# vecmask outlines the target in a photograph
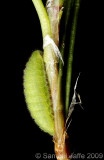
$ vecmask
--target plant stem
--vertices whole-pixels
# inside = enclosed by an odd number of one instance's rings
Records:
[[[55,132],[54,139],[55,147],[55,151],[57,159],[58,160],[68,160],[68,155],[66,143],[65,125],[63,107],[61,96],[61,92],[59,82],[59,75],[57,67],[57,60],[52,63],[48,64],[49,62],[49,57],[47,58],[46,67],[47,75],[49,75],[48,78],[51,79],[51,91],[53,106],[54,116]],[[53,36],[54,41],[58,47],[59,41],[59,13],[61,6],[62,8],[63,1],[61,1],[61,5],[58,0],[55,1],[53,0],[53,6],[52,6],[48,9],[48,13],[50,21],[52,33],[52,38]],[[50,50],[46,52],[49,53],[50,51]],[[47,50],[51,48],[46,48]],[[54,68],[53,71],[52,69],[53,68]],[[52,70],[52,72],[50,72],[51,70]]]
[[[57,46],[59,45],[59,30],[60,16],[60,12],[62,15],[61,11],[62,12],[61,8],[62,8],[64,0],[50,0],[50,4],[48,8],[47,6],[47,11],[49,18],[51,26],[52,36],[52,37],[54,41]]]
[[[43,38],[43,42],[44,44],[44,39],[48,34],[52,39],[52,35],[50,21],[45,8],[41,0],[32,0],[38,14],[41,26]],[[56,57],[52,48],[51,45],[48,45],[48,46],[44,48],[44,54],[43,56],[46,67],[46,70],[47,74],[50,87],[50,89],[51,89],[53,85],[52,86],[53,81],[53,79],[52,81],[54,75],[57,74],[58,71],[57,70],[56,65],[50,65],[54,62],[57,62],[57,57]]]
[[[46,35],[48,35],[52,36],[51,30],[50,23],[46,10],[41,0],[32,0],[33,3],[38,14],[38,15],[41,25],[42,33],[44,39]]]

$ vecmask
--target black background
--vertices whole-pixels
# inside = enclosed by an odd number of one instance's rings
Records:
[[[6,24],[8,26],[6,39],[8,43],[11,42],[7,48],[9,52],[7,52],[9,64],[7,65],[6,72],[11,74],[11,76],[8,76],[8,80],[10,80],[8,94],[10,103],[7,108],[8,108],[10,112],[9,117],[5,126],[6,130],[6,136],[7,140],[5,144],[5,148],[10,149],[8,157],[16,159],[17,157],[20,159],[35,159],[35,153],[54,153],[52,138],[47,134],[41,131],[36,124],[35,124],[30,116],[25,103],[23,92],[23,72],[25,65],[33,50],[39,49],[42,50],[42,35],[40,25],[37,14],[31,0],[22,0],[20,1],[13,1],[10,6],[5,18]],[[81,74],[78,85],[78,91],[81,95],[84,111],[77,105],[72,117],[72,122],[68,131],[69,135],[69,140],[70,148],[71,152],[80,153],[103,153],[103,113],[102,113],[104,104],[103,99],[103,59],[103,51],[104,53],[103,44],[103,18],[102,1],[82,0],[79,16],[77,31],[77,36],[76,40],[74,58],[73,67],[72,86],[74,86],[75,81],[80,71]]]

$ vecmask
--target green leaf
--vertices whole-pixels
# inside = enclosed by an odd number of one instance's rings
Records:
[[[63,31],[62,38],[60,45],[60,51],[63,59],[64,61],[64,56],[65,52],[66,44],[65,42],[67,33],[68,23],[70,16],[71,9],[73,5],[73,0],[65,0],[64,2],[63,17],[62,22],[61,22],[63,27]],[[58,91],[59,93],[59,95],[62,89],[62,83],[63,69],[63,64],[61,60],[59,62],[59,91]],[[61,96],[60,94],[60,98],[61,100]]]
[[[80,1],[82,0],[75,0],[74,5],[74,12],[72,26],[70,39],[69,50],[68,60],[67,67],[66,82],[66,91],[65,108],[66,116],[68,113],[69,104],[70,94],[71,82],[72,70],[73,56],[74,50],[75,40],[76,34],[76,30],[78,15],[80,5]]]

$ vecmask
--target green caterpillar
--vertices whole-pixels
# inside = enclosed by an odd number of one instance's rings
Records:
[[[29,111],[32,117],[40,128],[51,135],[55,134],[54,133],[54,121],[51,104],[50,96],[48,87],[47,83],[46,76],[43,59],[41,55],[40,56],[40,51],[34,51],[31,56],[29,60],[26,65],[26,67],[24,71],[24,78],[23,76],[24,81],[23,86],[24,84],[24,93],[26,101],[28,108]]]

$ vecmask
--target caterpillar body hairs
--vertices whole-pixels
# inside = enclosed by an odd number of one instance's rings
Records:
[[[23,76],[24,81],[23,86],[24,84],[24,93],[28,109],[32,117],[35,121],[38,126],[44,131],[50,134],[50,135],[54,135],[54,122],[53,115],[52,111],[51,102],[48,85],[47,84],[46,76],[43,59],[41,55],[40,56],[40,51],[34,51],[31,56],[29,60],[26,65],[26,67],[24,71],[24,78]]]

